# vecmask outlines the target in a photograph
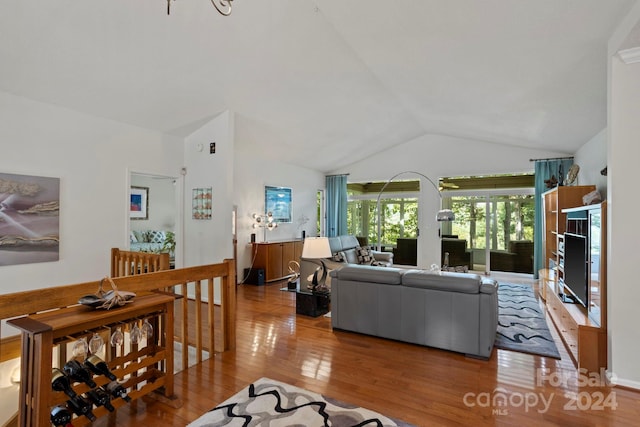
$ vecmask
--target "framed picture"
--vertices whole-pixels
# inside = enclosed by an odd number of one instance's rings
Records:
[[[292,188],[265,186],[265,214],[271,212],[275,222],[284,223],[292,223]]]
[[[59,222],[60,200],[60,179],[49,177],[0,173],[0,266],[57,261],[59,260],[59,249],[60,231]]]
[[[208,220],[212,219],[212,188],[211,187],[207,188],[193,188],[192,207],[192,218],[198,220]]]
[[[130,195],[130,219],[135,220],[148,220],[149,188],[147,187],[143,187],[131,186]]]

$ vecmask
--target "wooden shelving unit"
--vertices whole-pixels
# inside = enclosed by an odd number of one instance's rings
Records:
[[[545,231],[543,243],[548,267],[540,271],[540,296],[544,300],[550,316],[577,367],[585,369],[590,372],[597,372],[602,368],[607,369],[606,280],[606,201],[599,205],[583,206],[582,196],[594,190],[596,186],[578,186],[576,187],[558,187],[543,194],[544,217],[544,227]],[[564,274],[563,261],[565,256],[564,237],[565,231],[582,234],[588,237],[587,256],[589,302],[588,307],[578,304],[564,302],[560,295],[564,292]],[[567,216],[583,210],[585,214],[577,217],[583,218],[580,224],[567,220]]]
[[[554,188],[542,194],[543,212],[543,230],[544,268],[551,270],[546,276],[552,281],[557,283],[558,279],[558,266],[560,262],[558,255],[558,236],[564,234],[566,227],[566,214],[562,212],[563,209],[581,206],[583,206],[582,197],[588,193],[595,190],[595,186],[591,185],[583,186],[562,186]],[[539,292],[542,299],[547,300],[547,286],[540,286]],[[554,289],[554,293],[558,292],[557,285]]]
[[[127,390],[129,397],[133,400],[155,391],[161,391],[162,399],[179,404],[173,392],[173,353],[174,295],[155,293],[138,297],[130,304],[110,310],[95,310],[85,306],[73,306],[14,319],[7,322],[22,331],[21,389],[20,402],[20,425],[38,427],[50,425],[49,414],[52,407],[65,402],[68,398],[64,393],[51,390],[51,374],[53,366],[61,367],[66,359],[66,347],[71,341],[97,333],[108,337],[113,330],[143,318],[151,319],[154,326],[154,335],[141,350],[135,345],[128,346],[128,353],[123,345],[119,353],[107,351],[106,357],[109,368]],[[89,390],[86,384],[76,384],[72,387],[79,395]],[[110,381],[104,376],[95,376],[94,380],[99,387]],[[94,408],[93,414],[98,417],[109,413],[104,407]],[[112,405],[116,408],[126,404],[122,398],[112,400]],[[76,418],[73,425],[79,425],[86,420]],[[54,364],[54,348],[59,359]],[[104,346],[110,346],[107,338]]]

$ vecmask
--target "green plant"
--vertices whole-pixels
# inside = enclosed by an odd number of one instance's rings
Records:
[[[170,231],[167,231],[165,237],[161,250],[164,254],[164,252],[173,253],[175,249],[176,244],[175,239],[175,233]]]

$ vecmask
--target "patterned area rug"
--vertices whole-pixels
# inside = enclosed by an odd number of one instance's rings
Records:
[[[349,405],[291,385],[266,378],[261,378],[255,382],[188,425],[188,427],[241,426],[247,427],[260,426],[280,427],[289,426],[321,426],[344,427],[367,426],[414,427],[408,424],[386,417],[365,408]]]
[[[500,283],[498,289],[499,311],[498,327],[495,344],[497,348],[561,359],[560,355],[546,322],[544,310],[540,306],[532,288],[526,285],[504,283]]]

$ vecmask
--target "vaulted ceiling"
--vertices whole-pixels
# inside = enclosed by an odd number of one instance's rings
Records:
[[[237,0],[229,17],[220,16],[207,0],[173,1],[167,17],[165,0],[24,0],[0,2],[0,91],[183,137],[224,110],[235,111],[237,145],[252,144],[252,150],[290,162],[328,171],[375,152],[431,133],[572,153],[606,126],[606,93],[607,41],[616,25],[635,0]],[[310,158],[321,146],[323,155]]]

